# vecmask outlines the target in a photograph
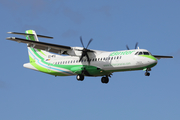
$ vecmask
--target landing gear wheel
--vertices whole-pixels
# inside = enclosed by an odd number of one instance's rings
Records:
[[[102,77],[101,80],[101,82],[107,84],[109,82],[109,78],[107,77]]]
[[[79,81],[83,81],[84,79],[84,75],[78,74],[76,77],[77,80]]]
[[[150,73],[149,72],[145,72],[145,76],[150,76]]]

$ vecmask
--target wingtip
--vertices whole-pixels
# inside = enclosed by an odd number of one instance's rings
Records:
[[[9,37],[5,38],[8,40],[17,39],[15,37]]]
[[[12,37],[8,37],[6,39],[8,40]]]
[[[12,32],[7,32],[8,34],[12,34]]]

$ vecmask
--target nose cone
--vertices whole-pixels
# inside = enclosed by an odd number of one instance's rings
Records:
[[[140,59],[142,60],[144,65],[151,67],[153,67],[157,64],[157,60],[154,56],[150,55],[139,55],[143,58]]]
[[[150,57],[150,61],[152,64],[155,63],[157,64],[157,60],[154,56],[150,55],[149,59]]]
[[[154,56],[150,55],[146,55],[148,56],[143,56],[147,58],[147,64],[148,64],[152,67],[156,65],[157,64],[157,60]]]

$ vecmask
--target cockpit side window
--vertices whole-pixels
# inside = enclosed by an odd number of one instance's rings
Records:
[[[135,55],[138,55],[138,52],[136,52]]]

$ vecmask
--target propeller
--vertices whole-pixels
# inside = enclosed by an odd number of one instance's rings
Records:
[[[127,46],[126,44],[126,48],[129,50],[128,44]]]
[[[139,42],[136,42],[135,49],[137,49],[138,43]]]
[[[90,39],[85,49],[82,39],[82,37],[80,37],[80,40],[83,47],[83,50],[79,50],[82,51],[82,54],[79,61],[81,61],[82,60],[85,55],[86,57],[89,65],[90,63],[90,59],[88,55],[88,52],[95,52],[93,51],[92,51],[88,49],[87,49],[89,45],[92,41],[94,39]]]
[[[135,46],[135,50],[136,48],[137,50],[138,42],[136,42]],[[126,44],[126,48],[129,50],[128,44],[127,46]]]

